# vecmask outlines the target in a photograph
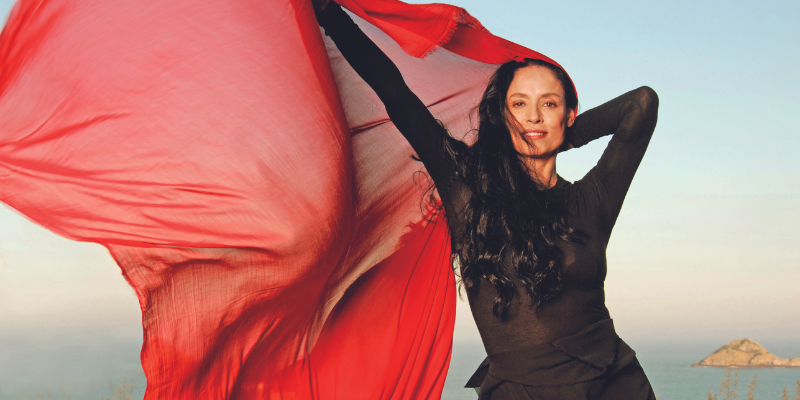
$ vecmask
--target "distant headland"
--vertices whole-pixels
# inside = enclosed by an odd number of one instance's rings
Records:
[[[780,358],[768,352],[764,347],[749,339],[740,339],[729,342],[704,359],[692,365],[692,367],[725,367],[748,368],[800,368],[800,358],[796,357],[788,359]]]

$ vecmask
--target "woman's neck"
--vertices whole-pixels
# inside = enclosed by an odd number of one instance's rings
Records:
[[[542,158],[536,157],[524,157],[522,160],[532,180],[542,189],[548,189],[554,187],[558,180],[558,176],[556,172],[555,155],[551,157]]]

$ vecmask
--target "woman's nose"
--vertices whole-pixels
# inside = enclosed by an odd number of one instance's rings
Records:
[[[541,122],[541,114],[539,111],[537,107],[530,107],[527,114],[527,121],[535,124]]]

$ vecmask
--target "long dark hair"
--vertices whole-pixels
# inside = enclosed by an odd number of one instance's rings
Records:
[[[565,224],[569,207],[559,189],[541,190],[531,178],[513,145],[507,122],[506,96],[516,71],[521,68],[534,65],[550,68],[561,83],[565,93],[565,105],[568,110],[577,110],[577,96],[571,80],[563,70],[544,61],[528,59],[522,62],[509,62],[500,66],[490,80],[478,108],[479,124],[476,141],[462,160],[461,171],[473,194],[464,211],[464,229],[456,236],[460,238],[454,247],[454,253],[461,268],[461,280],[468,291],[475,293],[483,279],[495,288],[497,293],[493,306],[493,314],[501,320],[516,292],[513,276],[519,278],[532,301],[531,307],[538,308],[556,298],[562,290],[562,252],[556,244],[558,240],[576,240],[576,234]]]

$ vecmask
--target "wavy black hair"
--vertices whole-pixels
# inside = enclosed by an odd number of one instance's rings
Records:
[[[454,255],[461,269],[460,278],[468,292],[475,293],[483,279],[495,288],[497,293],[493,306],[494,316],[502,320],[517,290],[513,276],[521,280],[532,301],[531,307],[538,308],[556,298],[563,289],[561,267],[563,254],[557,245],[558,240],[578,241],[577,236],[566,224],[569,207],[558,187],[544,191],[532,179],[513,144],[507,121],[510,114],[506,104],[506,95],[518,69],[534,65],[549,68],[561,82],[565,93],[566,110],[576,110],[578,101],[572,81],[561,68],[540,60],[527,59],[521,62],[512,61],[500,66],[491,78],[478,107],[479,124],[476,142],[460,160],[459,168],[472,192],[464,213],[465,226],[454,246]]]

